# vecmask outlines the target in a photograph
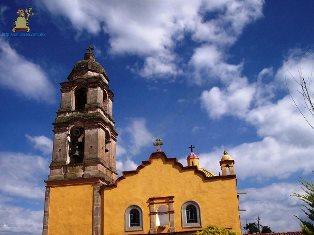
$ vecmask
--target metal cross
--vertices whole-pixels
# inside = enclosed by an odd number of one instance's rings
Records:
[[[93,49],[94,51],[94,46],[93,45],[89,45],[89,47],[85,49],[90,53],[92,53]]]
[[[153,144],[153,145],[157,147],[157,152],[161,152],[161,145],[163,145],[163,143],[162,139],[158,138],[157,138]]]
[[[193,149],[196,147],[192,145],[187,148],[190,148],[191,152],[193,152]]]

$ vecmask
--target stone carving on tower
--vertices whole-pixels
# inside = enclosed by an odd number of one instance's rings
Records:
[[[93,53],[93,47],[90,46],[84,55],[84,60],[78,61],[69,76],[67,81],[61,83],[61,103],[54,124],[54,139],[52,160],[48,180],[54,180],[101,177],[106,183],[110,183],[115,180],[117,175],[115,161],[117,133],[115,129],[112,114],[113,93],[108,86],[109,79],[103,67],[97,62]]]

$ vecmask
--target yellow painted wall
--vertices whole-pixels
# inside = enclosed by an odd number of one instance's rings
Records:
[[[168,162],[165,162],[164,158],[151,159],[152,163],[142,169],[136,174],[127,177],[123,180],[119,181],[116,188],[105,188],[103,193],[104,209],[104,234],[107,235],[148,233],[150,228],[150,222],[148,200],[151,197],[155,197],[174,196],[174,205],[175,225],[176,231],[187,231],[190,229],[183,229],[181,225],[181,206],[188,201],[195,201],[199,204],[201,211],[201,221],[203,229],[208,225],[215,225],[226,228],[231,228],[235,231],[240,233],[240,226],[237,195],[236,188],[236,179],[232,179],[220,178],[209,182],[194,173],[194,170],[181,172],[180,167],[174,165]],[[143,214],[143,231],[129,232],[125,232],[124,215],[126,208],[132,205],[136,205],[142,208]]]
[[[50,190],[49,215],[48,222],[48,235],[67,235],[71,234],[80,235],[85,235],[92,234],[92,212],[93,190],[93,185],[78,185],[76,186],[72,186],[52,187]]]

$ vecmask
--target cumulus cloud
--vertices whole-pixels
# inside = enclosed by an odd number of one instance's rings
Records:
[[[300,227],[299,222],[295,216],[296,215],[302,217],[302,212],[300,209],[302,204],[297,198],[290,196],[294,193],[302,192],[299,184],[285,183],[273,183],[273,184],[260,188],[249,188],[243,189],[240,191],[248,193],[244,195],[240,195],[240,208],[247,211],[241,212],[241,216],[242,224],[243,226],[247,222],[249,223],[256,222],[258,215],[261,219],[261,224],[265,226],[265,225],[270,226],[271,229],[276,232],[291,231],[299,231]]]
[[[245,116],[247,113],[253,100],[256,89],[254,85],[248,84],[247,80],[243,78],[239,78],[225,88],[214,87],[209,90],[206,90],[202,92],[200,99],[202,107],[207,111],[208,115],[212,118],[218,118],[224,115]]]
[[[43,212],[39,211],[22,208],[15,206],[8,205],[0,202],[0,233],[8,235],[12,234],[21,235],[30,234],[34,235],[41,234],[42,226]]]
[[[34,136],[26,135],[26,137],[34,146],[34,148],[40,150],[42,153],[47,155],[52,153],[52,148],[53,144],[52,140],[45,136]]]
[[[244,143],[234,147],[230,147],[228,150],[229,153],[235,161],[235,171],[239,179],[244,180],[255,180],[259,181],[269,179],[284,179],[297,173],[306,175],[311,173],[314,168],[314,160],[311,154],[314,150],[314,146],[303,147],[283,142],[272,137],[266,137],[259,141],[248,143]],[[207,169],[211,170],[216,174],[220,171],[219,162],[224,148],[220,148],[212,152],[200,154],[201,161],[201,165]]]
[[[227,63],[224,52],[221,49],[214,45],[205,45],[199,47],[195,49],[193,54],[189,61],[189,65],[191,69],[193,78],[196,83],[201,84],[205,81],[211,78],[216,78],[220,79],[223,83],[228,84],[236,79],[241,77],[242,64],[238,64],[238,65]]]
[[[314,161],[310,156],[314,149],[312,141],[314,137],[314,132],[303,119],[290,98],[287,94],[276,99],[276,93],[281,92],[287,82],[293,96],[297,94],[298,84],[292,79],[286,82],[287,77],[292,75],[296,76],[300,76],[300,71],[302,71],[303,76],[310,77],[312,70],[312,64],[314,64],[314,54],[310,53],[300,55],[298,51],[294,51],[284,60],[282,65],[275,74],[275,80],[263,82],[265,80],[273,79],[274,72],[272,68],[265,68],[258,75],[257,82],[251,83],[244,77],[225,84],[223,88],[215,87],[203,92],[200,98],[202,107],[206,110],[210,118],[219,118],[225,115],[235,116],[246,122],[255,128],[260,140],[254,142],[241,144],[237,146],[230,146],[229,149],[237,164],[237,174],[241,179],[282,178],[286,178],[296,173],[309,174],[314,167]],[[203,154],[204,160],[204,165],[209,168],[213,166],[216,171],[220,169],[216,166],[223,149],[219,147],[219,151],[215,151]],[[300,98],[296,98],[298,101],[303,102]],[[234,86],[234,90],[230,89]]]
[[[117,157],[118,159],[116,163],[118,172],[120,173],[125,170],[134,170],[138,165],[133,159],[146,147],[152,145],[154,139],[153,135],[147,127],[146,124],[146,120],[142,118],[132,118],[126,127],[120,129],[119,142],[117,146]]]
[[[38,200],[44,198],[44,192],[43,181],[44,175],[46,175],[48,171],[48,160],[39,156],[27,155],[27,154],[11,152],[0,152],[0,163],[1,167],[0,176],[0,181],[2,182],[0,188],[0,192],[6,194],[23,198],[34,199]]]
[[[154,138],[152,134],[147,128],[145,119],[141,118],[135,118],[137,119],[132,119],[130,124],[125,128],[125,132],[124,133],[128,136],[129,142],[127,146],[128,150],[127,153],[132,156],[133,156],[139,153],[142,148],[147,146],[152,145],[153,141]]]
[[[135,169],[137,168],[138,164],[136,164],[133,160],[129,159],[125,159],[127,160],[122,161],[124,160],[118,160],[116,161],[116,165],[118,173],[120,173],[120,174],[124,171],[136,170]]]
[[[18,94],[34,100],[47,102],[50,103],[54,102],[55,99],[54,88],[45,73],[40,66],[29,61],[22,56],[17,53],[6,41],[0,39],[0,71],[1,69],[0,78],[0,85],[15,91]]]
[[[234,43],[243,30],[245,26],[254,21],[262,16],[263,0],[253,0],[240,1],[228,0],[220,1],[204,0],[182,1],[141,1],[137,0],[127,1],[107,1],[95,0],[91,2],[77,1],[65,2],[61,0],[37,1],[37,3],[56,16],[60,15],[69,21],[76,30],[81,31],[85,30],[92,34],[98,34],[103,32],[109,35],[109,41],[111,48],[111,52],[115,54],[133,54],[143,57],[143,67],[138,70],[141,75],[147,77],[162,76],[175,76],[182,68],[186,67],[174,51],[180,48],[180,41],[188,36],[195,44],[195,51],[190,63],[198,72],[204,62],[196,59],[201,57],[199,47],[202,48],[212,45],[218,50],[224,50]],[[212,55],[203,52],[202,58],[206,61],[210,61]],[[228,66],[223,59],[220,62]],[[234,65],[230,65],[232,70]]]

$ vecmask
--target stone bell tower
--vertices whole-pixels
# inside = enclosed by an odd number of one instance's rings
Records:
[[[108,86],[109,79],[103,67],[97,62],[93,53],[93,48],[89,47],[84,55],[84,59],[76,63],[69,76],[67,81],[61,83],[61,103],[54,124],[54,134],[52,160],[50,166],[50,171],[46,185],[43,225],[43,235],[66,234],[90,234],[101,235],[102,214],[101,185],[107,185],[113,183],[117,176],[115,160],[117,133],[115,129],[112,114],[113,93]]]
[[[78,61],[68,77],[68,81],[61,83],[61,104],[54,123],[54,139],[52,160],[48,180],[55,180],[100,177],[109,183],[115,180],[117,175],[115,162],[117,133],[114,126],[114,121],[112,115],[112,108],[113,94],[108,85],[109,79],[104,69],[95,59],[93,52],[93,48],[89,47],[84,55],[84,60]]]

